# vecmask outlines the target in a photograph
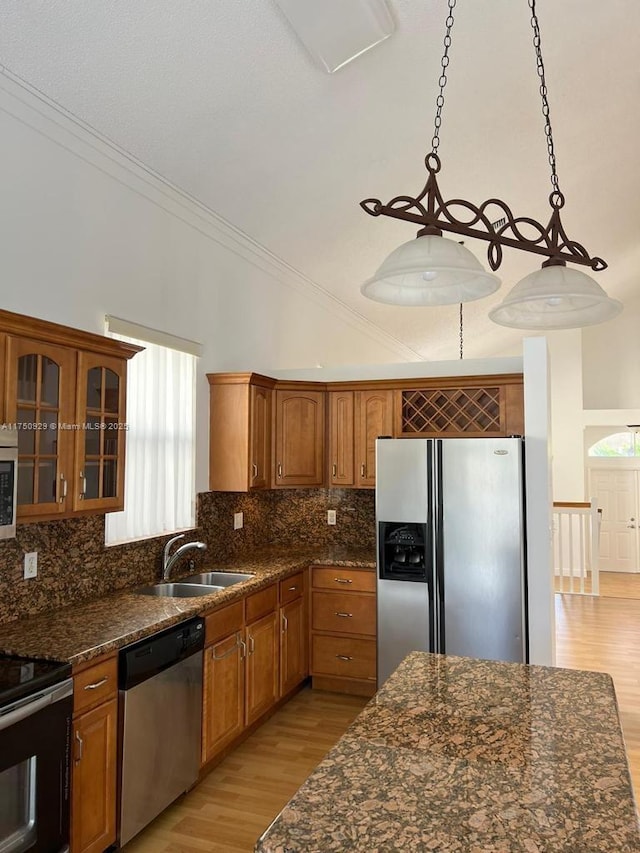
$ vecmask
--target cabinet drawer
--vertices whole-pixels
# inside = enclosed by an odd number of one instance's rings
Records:
[[[249,624],[255,620],[275,610],[277,606],[277,586],[274,582],[274,584],[247,597],[246,600],[246,623]]]
[[[243,625],[243,601],[238,601],[230,605],[224,607],[206,616],[205,621],[205,645],[209,645],[222,638],[242,629]]]
[[[376,574],[374,570],[358,570],[342,567],[312,567],[312,583],[315,588],[371,592],[376,592]]]
[[[280,591],[280,602],[281,606],[293,600],[302,596],[304,592],[304,573],[300,572],[284,580],[280,581],[279,585]]]
[[[312,643],[312,674],[317,674],[338,676],[352,678],[364,678],[375,681],[376,677],[376,641],[350,638],[333,637],[314,635]]]
[[[375,636],[376,630],[376,598],[371,595],[359,595],[346,593],[314,592],[312,599],[312,626],[314,630],[353,634],[363,634]]]
[[[112,698],[117,695],[117,657],[113,656],[98,663],[90,666],[74,674],[74,714]]]

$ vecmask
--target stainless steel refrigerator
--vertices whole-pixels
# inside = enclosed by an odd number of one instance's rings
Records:
[[[379,687],[410,651],[419,650],[496,660],[526,662],[528,658],[527,626],[523,445],[521,438],[377,439],[376,450],[377,590],[378,628],[378,683]]]

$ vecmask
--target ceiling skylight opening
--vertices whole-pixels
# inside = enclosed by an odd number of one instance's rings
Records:
[[[385,0],[298,0],[275,0],[300,40],[316,62],[328,73],[333,73],[388,38],[395,30],[395,23]]]

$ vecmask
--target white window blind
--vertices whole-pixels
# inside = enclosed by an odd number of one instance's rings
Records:
[[[125,511],[106,514],[106,545],[164,534],[193,527],[195,523],[195,385],[197,344],[179,339],[108,317],[107,328],[110,336],[146,347],[128,362],[127,397],[127,419],[125,485]],[[125,330],[136,332],[136,337],[119,333]]]

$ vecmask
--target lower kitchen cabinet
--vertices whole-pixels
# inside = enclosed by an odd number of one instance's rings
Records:
[[[206,616],[204,666],[202,763],[206,765],[242,736],[243,732],[270,711],[280,699],[301,683],[308,676],[308,631],[304,573],[299,573],[249,595],[244,599],[214,611]]]
[[[308,674],[308,639],[307,606],[305,594],[305,573],[299,574],[280,582],[280,696],[284,696],[304,680]]]
[[[116,841],[116,781],[117,759],[117,660],[111,658],[83,670],[74,676],[73,761],[72,774],[71,853],[101,853]]]
[[[203,694],[203,739],[202,760],[204,764],[241,734],[244,728],[244,701],[245,691],[244,668],[245,644],[242,638],[243,629],[241,627],[236,633],[216,642],[205,650]]]
[[[245,699],[246,715],[246,724],[250,725],[254,722],[274,705],[279,697],[279,641],[277,619],[277,615],[274,610],[246,627],[247,646],[246,669],[246,695]]]
[[[316,689],[323,689],[359,695],[372,696],[376,689],[376,574],[371,570],[333,566],[311,568],[312,583],[311,598],[311,664],[312,686]]]

